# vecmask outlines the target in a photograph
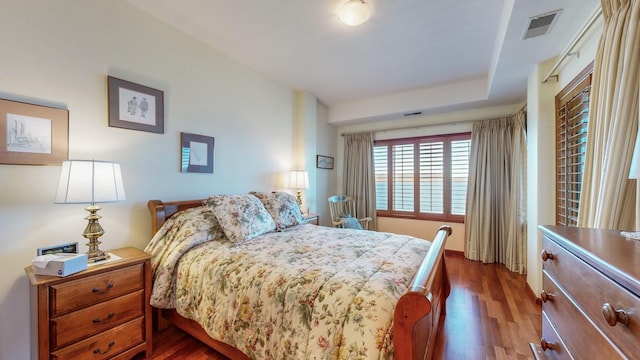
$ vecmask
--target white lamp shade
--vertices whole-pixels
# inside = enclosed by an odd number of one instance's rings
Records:
[[[117,163],[103,161],[83,160],[71,160],[63,162],[55,203],[95,203],[120,201],[126,199],[120,167]]]
[[[338,17],[341,21],[347,25],[352,26],[357,26],[363,23],[368,20],[372,13],[372,9],[371,5],[367,3],[363,0],[349,0],[340,8],[339,12]]]
[[[306,171],[291,171],[290,175],[289,184],[289,188],[292,189],[308,189],[309,187],[308,174]]]

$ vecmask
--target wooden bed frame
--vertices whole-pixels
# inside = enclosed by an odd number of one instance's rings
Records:
[[[444,253],[446,238],[453,232],[449,226],[445,225],[438,230],[431,246],[406,293],[401,296],[396,306],[394,317],[394,358],[399,360],[416,359],[424,360],[432,358],[440,322],[444,320],[446,309],[446,300],[450,292],[450,285],[444,259]],[[167,326],[167,320],[227,357],[234,359],[249,359],[246,355],[237,349],[225,343],[210,338],[203,328],[195,321],[181,317],[175,310],[159,309],[154,309],[154,322],[159,331]],[[156,233],[168,218],[177,212],[185,209],[202,205],[204,200],[193,200],[164,202],[160,200],[149,200],[148,207],[151,217],[151,226],[152,234]]]

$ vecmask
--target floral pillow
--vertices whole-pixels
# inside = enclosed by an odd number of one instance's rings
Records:
[[[240,243],[251,239],[259,235],[273,231],[275,227],[274,221],[258,198],[250,194],[243,195],[215,195],[208,198],[205,202],[212,210],[228,239],[235,243]]]
[[[274,220],[277,231],[281,231],[289,227],[306,223],[305,219],[303,218],[299,207],[294,196],[285,192],[274,192],[270,193],[258,192],[251,192],[250,194],[255,195],[261,202]]]

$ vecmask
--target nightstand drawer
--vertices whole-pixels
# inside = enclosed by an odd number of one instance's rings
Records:
[[[143,263],[132,266],[64,283],[51,285],[50,290],[50,311],[52,317],[123,295],[130,292],[143,288],[144,282],[144,272]]]
[[[120,297],[74,312],[51,319],[51,348],[53,350],[85,337],[97,334],[110,328],[126,322],[143,315],[144,307],[144,293],[142,289],[133,293]]]
[[[51,359],[63,360],[64,359],[106,359],[143,342],[144,325],[143,318],[139,318],[111,329],[58,351],[51,353]]]

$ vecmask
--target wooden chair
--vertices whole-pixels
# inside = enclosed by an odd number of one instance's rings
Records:
[[[355,199],[349,196],[344,196],[336,195],[328,198],[329,205],[331,216],[332,225],[337,228],[344,228],[347,221],[346,218],[352,217],[356,219],[356,206]],[[363,229],[368,230],[369,222],[373,219],[370,217],[357,219]]]

